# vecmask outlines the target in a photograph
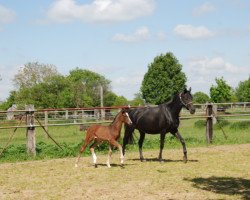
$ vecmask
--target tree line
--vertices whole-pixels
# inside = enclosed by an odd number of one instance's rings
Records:
[[[19,108],[23,108],[27,104],[32,104],[37,108],[68,108],[91,107],[100,106],[100,86],[103,90],[103,106],[134,105],[144,105],[145,103],[154,104],[159,104],[170,100],[172,95],[178,92],[186,87],[187,78],[185,74],[182,70],[182,66],[174,55],[170,52],[155,57],[152,63],[148,64],[148,70],[145,74],[141,86],[140,91],[135,95],[133,100],[129,100],[112,92],[111,85],[111,81],[106,78],[102,75],[89,70],[77,67],[69,72],[69,75],[63,75],[58,72],[56,66],[48,64],[42,64],[37,62],[27,63],[18,71],[13,80],[15,86],[15,90],[11,91],[7,99],[0,106],[0,110],[6,110],[15,103]],[[211,86],[209,95],[202,92],[197,92],[193,95],[195,103],[216,102],[250,102],[250,75],[247,80],[241,81],[236,88],[233,88],[221,77],[215,79],[216,84]]]
[[[82,69],[77,67],[69,72],[69,75],[63,75],[58,72],[56,66],[47,64],[43,64],[36,62],[25,64],[17,73],[14,77],[13,82],[15,86],[15,90],[11,91],[7,99],[0,106],[0,110],[5,110],[15,104],[21,109],[28,104],[33,104],[37,108],[68,108],[91,107],[100,106],[100,86],[103,90],[103,98],[104,106],[112,106],[134,104],[140,104],[141,99],[136,98],[132,101],[129,101],[123,96],[116,95],[111,89],[111,81],[104,77],[104,76],[92,71],[86,69]]]

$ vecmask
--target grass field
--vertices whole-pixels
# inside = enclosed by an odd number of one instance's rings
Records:
[[[47,138],[42,128],[37,128],[36,132],[37,154],[37,158],[29,157],[26,153],[26,133],[25,129],[18,129],[14,136],[14,137],[10,144],[0,159],[0,163],[39,159],[46,159],[68,157],[73,157],[77,155],[80,146],[85,136],[85,132],[80,131],[78,126],[67,126],[62,127],[49,127],[49,132],[58,143],[60,143],[64,150],[59,149],[51,140]],[[249,118],[244,117],[243,119],[237,118],[232,118],[228,119],[227,123],[223,122],[223,129],[228,138],[226,140],[222,131],[217,124],[214,127],[213,145],[238,144],[250,143],[250,122]],[[198,120],[199,124],[204,124],[201,120],[195,119],[191,119],[189,120],[182,120],[179,129],[186,142],[187,148],[207,146],[205,135],[205,127],[196,125]],[[146,150],[154,150],[159,149],[159,135],[146,135],[143,147]],[[173,149],[182,147],[179,141],[168,133],[165,143],[165,149]],[[4,147],[13,130],[0,130],[0,150]],[[135,141],[134,145],[127,145],[128,152],[138,151],[137,143],[139,135],[137,131],[135,134]],[[107,145],[102,145],[97,150],[100,154],[107,153]],[[87,149],[84,155],[89,155],[89,150]],[[247,121],[243,121],[247,118]],[[121,139],[119,143],[122,143]],[[244,124],[240,123],[244,122]]]
[[[237,200],[242,199],[250,199],[250,144],[240,144],[236,145],[229,145],[189,148],[188,156],[189,160],[186,164],[182,162],[182,149],[166,149],[163,155],[166,160],[164,163],[160,163],[155,159],[158,153],[156,150],[149,150],[145,151],[146,162],[139,162],[137,152],[130,152],[126,155],[125,168],[119,167],[119,156],[118,152],[113,154],[112,165],[110,169],[105,166],[107,155],[98,155],[98,169],[92,166],[90,157],[83,157],[80,161],[78,169],[74,167],[75,158],[69,158],[11,163],[4,163],[0,164],[0,195],[1,199],[105,199],[136,199],[140,200],[163,199],[188,199],[192,200],[219,199],[233,199]]]
[[[45,135],[41,128],[36,128],[37,156],[33,157],[26,155],[26,146],[25,129],[18,129],[10,144],[0,159],[0,199],[119,199],[203,199],[250,199],[250,133],[249,118],[231,118],[221,124],[228,138],[226,140],[219,125],[214,125],[214,137],[212,146],[206,144],[204,122],[194,119],[181,121],[180,131],[186,142],[188,153],[188,163],[184,164],[182,160],[183,155],[181,144],[171,134],[167,135],[163,153],[164,163],[159,163],[157,159],[159,148],[159,135],[146,135],[143,147],[145,157],[148,161],[143,163],[138,160],[138,148],[136,144],[138,139],[138,132],[135,133],[135,144],[127,146],[126,160],[124,169],[119,166],[119,153],[114,151],[112,162],[112,168],[108,169],[105,164],[107,156],[107,145],[102,145],[96,150],[98,158],[98,168],[96,169],[91,165],[92,160],[87,149],[79,164],[78,168],[74,167],[75,158],[86,132],[79,131],[79,126],[57,127],[49,127],[49,132],[64,149],[61,150],[49,139]],[[6,143],[13,130],[0,130],[0,151]]]

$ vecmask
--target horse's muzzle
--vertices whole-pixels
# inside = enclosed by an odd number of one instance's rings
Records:
[[[190,114],[194,114],[196,109],[195,108],[192,104],[190,104],[188,105],[188,109],[190,113]]]

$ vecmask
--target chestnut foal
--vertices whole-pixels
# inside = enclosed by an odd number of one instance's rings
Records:
[[[129,125],[133,123],[132,122],[129,117],[128,113],[123,109],[116,115],[116,116],[112,123],[111,124],[107,126],[101,125],[93,125],[88,128],[87,131],[84,143],[83,144],[80,149],[78,158],[77,159],[75,165],[77,168],[81,155],[87,146],[90,142],[94,141],[94,143],[90,146],[90,150],[92,154],[93,162],[95,167],[97,167],[96,163],[97,159],[94,149],[98,144],[106,140],[109,144],[109,151],[108,156],[107,165],[110,169],[110,161],[112,153],[112,146],[119,148],[120,153],[121,165],[123,165],[124,160],[124,156],[122,152],[122,146],[116,141],[119,139],[122,126],[123,122]]]

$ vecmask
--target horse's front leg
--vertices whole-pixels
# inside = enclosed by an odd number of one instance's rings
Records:
[[[160,150],[158,158],[160,162],[164,161],[162,159],[162,153],[164,146],[165,140],[166,132],[162,132],[160,135]]]
[[[123,150],[123,154],[125,157],[126,146],[128,143],[133,141],[133,135],[132,135],[134,131],[134,127],[133,126],[125,125],[124,124],[125,130],[123,139],[122,152]]]
[[[139,149],[139,153],[141,162],[145,161],[142,151],[142,147],[145,137],[145,133],[141,131],[139,131],[140,133],[140,137],[138,143]]]
[[[183,147],[183,155],[184,153],[183,160],[185,164],[187,161],[187,151],[185,141],[182,137],[178,130],[176,130],[178,131],[174,134],[177,139],[179,139]]]
[[[112,139],[109,141],[111,145],[117,147],[119,149],[120,153],[121,167],[123,167],[124,160],[124,156],[122,152],[122,146],[114,139]]]

